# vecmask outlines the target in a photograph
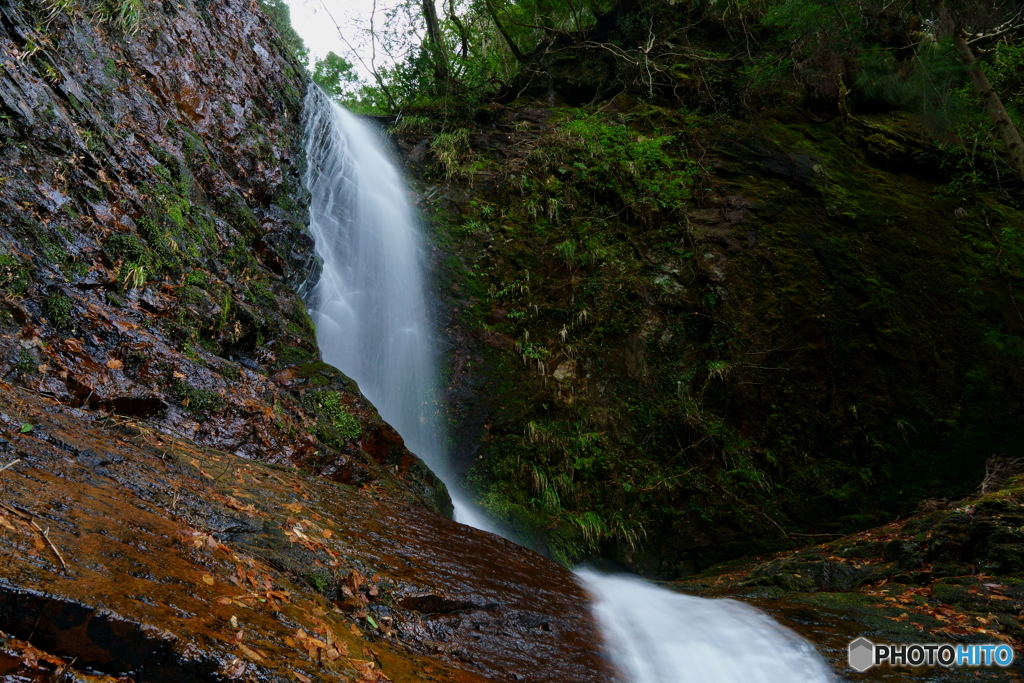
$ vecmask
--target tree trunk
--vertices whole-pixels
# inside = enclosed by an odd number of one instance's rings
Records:
[[[469,54],[469,37],[465,26],[459,18],[456,11],[455,0],[449,0],[449,7],[450,17],[455,25],[460,37],[461,49],[461,54],[464,59],[468,58]]]
[[[440,81],[448,81],[448,60],[441,32],[434,0],[422,0],[421,5],[427,29],[427,39],[430,44],[434,60],[435,74]]]
[[[1022,180],[1024,180],[1024,141],[1009,115],[999,96],[992,87],[987,77],[976,59],[961,30],[956,30],[953,36],[955,46],[966,66],[972,83],[994,125],[995,129],[1005,146],[1011,163]]]
[[[485,4],[490,15],[498,31],[502,36],[514,57],[517,61],[524,64],[527,62],[527,58],[518,47],[498,17],[497,11],[494,7],[491,0],[485,0]]]

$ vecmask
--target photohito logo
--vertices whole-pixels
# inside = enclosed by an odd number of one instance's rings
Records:
[[[848,647],[848,659],[850,666],[858,672],[862,672],[876,665],[884,664],[916,667],[927,666],[991,666],[1008,667],[1013,661],[1015,652],[1008,644],[983,644],[955,645],[946,643],[940,644],[911,644],[905,645],[875,644],[862,637],[851,642]]]

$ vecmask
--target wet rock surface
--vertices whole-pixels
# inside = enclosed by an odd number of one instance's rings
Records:
[[[318,261],[305,227],[301,107],[307,76],[259,5],[231,0],[140,5],[138,17],[111,18],[107,4],[86,1],[52,5],[5,0],[0,5],[0,331],[0,378],[69,406],[147,420],[159,429],[248,458],[300,466],[341,482],[384,486],[401,497],[444,512],[451,509],[445,490],[347,378],[320,361],[313,325],[296,290],[317,273]]]
[[[126,677],[136,681],[262,680],[273,681],[606,681],[612,678],[598,650],[600,639],[589,615],[586,596],[569,571],[507,541],[453,522],[415,505],[393,500],[379,487],[354,488],[283,467],[255,462],[157,432],[143,423],[64,406],[10,385],[0,385],[0,466],[19,460],[1,473],[0,535],[0,673],[34,681],[32,671],[53,674],[63,664],[90,676]]]
[[[744,559],[709,569],[694,577],[662,585],[670,588],[711,597],[736,597],[758,605],[813,642],[843,676],[852,681],[932,680],[936,681],[1021,680],[1019,663],[1009,669],[876,667],[859,674],[846,666],[847,643],[862,636],[876,643],[1008,643],[1017,650],[1017,658],[1024,649],[1024,581],[1020,536],[1024,513],[1024,482],[1015,478],[1000,491],[954,503],[933,500],[933,509],[876,529],[770,558]]]

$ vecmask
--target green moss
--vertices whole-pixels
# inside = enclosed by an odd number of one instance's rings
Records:
[[[313,571],[307,572],[302,575],[308,585],[318,592],[325,595],[329,595],[335,585],[335,580],[334,576],[329,569],[322,568]]]
[[[50,322],[59,328],[66,328],[70,327],[71,321],[72,299],[62,292],[56,291],[48,295],[43,304],[43,309],[50,319]]]
[[[174,394],[188,411],[198,417],[205,413],[218,411],[223,407],[224,401],[217,392],[196,387],[184,381],[179,381],[173,387]]]
[[[186,285],[179,290],[179,302],[187,304],[197,304],[206,300],[207,296],[201,288],[197,286]]]
[[[316,354],[304,348],[293,346],[284,346],[277,351],[277,360],[276,365],[280,368],[307,362],[314,358]]]
[[[0,259],[0,290],[13,295],[22,295],[26,293],[31,285],[31,281],[29,267],[14,256],[9,254],[1,254]]]
[[[219,369],[219,374],[226,379],[230,381],[238,381],[241,375],[240,368],[235,365],[227,365]]]
[[[14,368],[22,373],[31,374],[36,374],[38,366],[38,361],[28,349],[23,348],[19,348],[15,358]]]
[[[361,426],[357,418],[346,409],[342,394],[335,391],[322,390],[308,392],[302,399],[302,406],[317,417],[317,423],[314,433],[327,445],[337,448],[343,447],[346,443],[359,438],[361,431]]]

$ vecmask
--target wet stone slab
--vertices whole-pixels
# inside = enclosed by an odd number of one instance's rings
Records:
[[[0,631],[56,657],[75,659],[76,670],[145,681],[253,680],[610,681],[584,594],[569,571],[505,540],[458,524],[415,505],[394,502],[370,488],[357,489],[281,467],[257,463],[161,434],[140,423],[69,409],[8,385],[0,385],[0,463],[19,462],[0,474]]]

